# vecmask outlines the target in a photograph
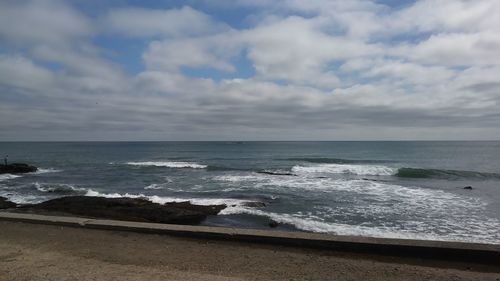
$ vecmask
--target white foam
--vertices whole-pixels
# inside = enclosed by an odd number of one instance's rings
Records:
[[[37,190],[42,192],[51,193],[64,193],[77,192],[84,193],[82,192],[87,192],[87,189],[83,188],[78,188],[69,184],[49,184],[43,183],[41,184],[35,181],[34,185]]]
[[[172,189],[166,186],[174,181],[169,177],[165,177],[165,183],[157,184],[159,183],[154,183],[149,185],[143,188],[146,190],[153,190],[168,189]]]
[[[39,203],[43,201],[47,200],[50,198],[44,196],[30,195],[14,193],[13,193],[9,191],[5,192],[0,192],[0,196],[7,198],[8,200],[17,204],[32,204]]]
[[[300,175],[309,174],[343,174],[362,175],[373,176],[394,175],[398,169],[380,165],[360,165],[338,164],[319,164],[317,165],[313,165],[305,166],[297,165],[292,168],[292,172],[296,173]]]
[[[199,163],[183,162],[179,162],[161,161],[157,162],[151,161],[148,161],[144,162],[127,162],[126,164],[130,165],[139,166],[153,166],[157,167],[178,168],[188,168],[199,169],[203,169],[207,167],[207,165],[197,164]]]
[[[48,173],[61,172],[62,170],[51,168],[38,168],[36,172],[32,173],[35,174],[41,174]]]
[[[143,188],[146,190],[154,190],[165,189],[165,186],[161,184],[151,184]]]
[[[244,205],[246,203],[250,202],[252,201],[238,199],[228,198],[188,198],[168,197],[164,197],[155,195],[151,196],[147,196],[143,194],[131,194],[127,193],[123,194],[115,193],[102,193],[91,189],[90,188],[84,196],[93,196],[109,198],[142,198],[150,201],[154,203],[163,204],[171,202],[184,202],[188,201],[193,204],[198,205],[219,205],[224,204],[228,206],[228,208]]]
[[[339,235],[388,238],[409,239],[434,240],[445,241],[456,241],[499,244],[500,242],[498,234],[490,233],[484,233],[480,235],[471,236],[467,231],[457,232],[453,232],[443,235],[427,233],[417,229],[403,229],[395,227],[352,225],[331,222],[327,222],[316,216],[305,216],[301,214],[282,214],[271,212],[266,212],[259,209],[237,206],[232,208],[227,208],[221,211],[219,215],[247,214],[268,217],[277,222],[291,225],[300,230],[323,233],[329,233]],[[499,226],[494,222],[490,222],[492,227]]]
[[[0,181],[2,181],[18,178],[22,176],[11,174],[0,174]]]
[[[455,194],[441,189],[404,186],[377,181],[311,177],[311,175],[301,175],[294,177],[255,174],[226,175],[213,177],[225,187],[224,191],[230,191],[261,190],[262,192],[298,194],[310,193],[312,197],[327,197],[339,203],[331,206],[305,206],[303,210],[309,213],[303,218],[292,215],[267,213],[254,209],[242,207],[224,210],[221,214],[242,213],[267,216],[285,223],[293,224],[299,229],[318,232],[330,232],[339,234],[384,237],[468,241],[495,243],[500,243],[500,223],[498,219],[489,217],[483,213],[488,204],[478,197]],[[354,221],[367,222],[362,228],[333,224],[324,220],[336,222],[341,221]],[[348,228],[342,231],[342,227]]]
[[[221,175],[211,178],[217,181],[234,182],[256,182],[261,181],[266,178],[270,178],[269,176],[265,174],[261,174],[253,173],[254,174],[244,175]]]

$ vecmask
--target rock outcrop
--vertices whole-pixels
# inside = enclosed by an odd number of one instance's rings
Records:
[[[208,215],[216,215],[227,206],[225,205],[212,205],[208,206],[194,205],[189,202],[168,203],[163,205],[154,203],[144,199],[136,198],[111,198],[80,196],[71,196],[54,199],[37,204],[19,207],[17,211],[39,213],[68,214],[86,217],[133,221],[144,222],[182,224],[197,224],[204,220]]]
[[[278,227],[279,225],[279,223],[278,222],[274,220],[270,220],[268,224],[269,227],[274,228]]]
[[[20,163],[14,163],[12,164],[4,165],[0,165],[0,174],[8,173],[11,174],[28,173],[37,171],[37,167],[26,164]]]
[[[287,176],[298,176],[295,174],[290,172],[284,171],[275,171],[261,170],[263,171],[258,171],[257,173],[270,175]]]
[[[0,198],[0,209],[16,208],[16,204],[7,200],[7,198],[1,197]]]

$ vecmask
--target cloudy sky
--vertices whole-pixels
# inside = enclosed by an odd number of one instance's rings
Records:
[[[96,0],[56,1],[1,0],[0,5],[0,140],[392,140],[421,139],[500,139],[500,0],[281,0],[104,1]]]

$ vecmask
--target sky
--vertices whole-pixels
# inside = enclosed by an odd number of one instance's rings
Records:
[[[24,141],[189,140],[193,141],[216,140],[500,140],[500,1],[496,0],[268,0],[202,0],[180,1],[98,0],[50,1],[2,0],[0,4],[0,141]]]

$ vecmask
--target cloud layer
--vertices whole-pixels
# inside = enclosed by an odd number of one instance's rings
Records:
[[[422,0],[394,6],[369,0],[335,1],[318,0],[310,1],[195,1],[189,6],[141,7],[126,5],[98,7],[70,5],[66,1],[36,1],[0,2],[0,140],[225,140],[229,139],[270,140],[415,139],[500,139],[500,19],[500,2],[495,0]],[[236,19],[226,14],[242,15]]]

